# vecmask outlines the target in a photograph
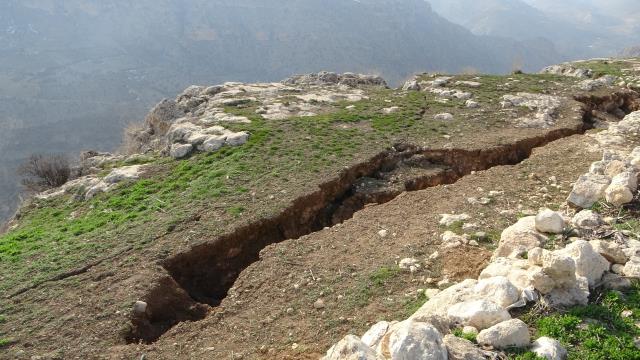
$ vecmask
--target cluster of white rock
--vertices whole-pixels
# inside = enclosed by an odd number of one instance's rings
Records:
[[[519,93],[515,95],[504,95],[501,104],[502,108],[519,107],[525,107],[536,112],[532,115],[519,118],[515,120],[516,126],[520,127],[539,128],[547,128],[553,126],[556,122],[556,114],[562,103],[562,99],[556,96],[541,94]]]
[[[323,360],[358,359],[370,360],[419,359],[483,359],[493,356],[491,352],[512,347],[527,348],[539,356],[551,360],[565,359],[568,353],[557,340],[542,337],[532,342],[527,324],[511,315],[509,310],[525,306],[532,302],[539,302],[551,308],[587,304],[591,290],[598,287],[618,290],[631,286],[629,278],[640,278],[640,241],[624,236],[618,236],[615,240],[597,239],[588,241],[579,237],[570,238],[565,247],[550,243],[550,238],[568,234],[570,230],[578,234],[592,234],[607,222],[599,214],[591,210],[580,210],[572,216],[544,208],[537,215],[522,218],[502,232],[500,241],[490,263],[481,273],[478,279],[468,279],[443,290],[430,291],[431,298],[415,313],[402,322],[381,322],[374,325],[360,338],[350,334],[329,350]],[[606,181],[587,181],[582,178],[577,182],[568,202],[580,208],[588,207],[603,197],[616,206],[622,205],[614,195],[623,192],[630,202],[637,189],[638,165],[640,161],[640,148],[636,148],[624,157],[622,145],[630,142],[624,141],[616,151],[605,151],[604,160],[595,164],[590,175],[606,177]],[[439,224],[446,226],[470,220],[467,214],[443,215]],[[399,263],[402,270],[414,272],[419,271],[422,265],[417,259],[404,259]],[[475,334],[479,348],[471,342],[451,335],[453,329]],[[635,113],[626,117],[629,129],[640,130],[640,122],[636,122],[639,114]],[[618,136],[615,129],[609,136]]]
[[[248,141],[250,134],[245,131],[229,131],[224,124],[248,124],[252,122],[245,116],[239,116],[226,112],[225,108],[246,106],[253,103],[259,105],[255,113],[268,120],[280,120],[295,116],[314,116],[323,110],[326,105],[340,101],[356,102],[368,98],[361,86],[387,86],[383,79],[375,76],[354,74],[339,74],[324,72],[314,74],[298,75],[278,83],[266,83],[248,84],[232,82],[214,86],[190,86],[174,100],[164,100],[155,106],[148,115],[145,121],[145,127],[132,136],[139,144],[139,151],[159,150],[177,159],[183,158],[195,151],[213,152],[224,146],[240,146]]]
[[[113,169],[106,177],[101,178],[95,174],[83,176],[68,182],[61,187],[37,194],[35,197],[39,199],[48,199],[67,194],[74,195],[79,200],[83,200],[90,199],[99,194],[104,192],[108,192],[115,188],[117,184],[126,181],[138,180],[144,171],[145,165],[132,165]]]
[[[474,94],[469,91],[465,91],[447,87],[452,82],[453,77],[444,76],[436,77],[430,81],[421,79],[421,76],[416,76],[409,80],[402,86],[402,90],[407,91],[423,91],[435,94],[441,102],[447,102],[453,99],[464,100],[467,108],[479,108],[480,104],[472,99]],[[452,85],[458,87],[477,88],[483,85],[479,82],[475,81],[455,81]],[[449,113],[442,113],[434,115],[434,119],[440,121],[449,121],[454,119],[453,115]]]
[[[577,85],[578,88],[585,91],[592,91],[602,87],[611,86],[619,79],[615,76],[609,75],[605,75],[596,79],[591,79],[585,80],[581,82]]]
[[[561,64],[549,66],[540,71],[541,74],[549,74],[566,76],[580,78],[590,78],[593,76],[593,72],[591,69],[581,68],[576,67],[570,63]]]
[[[631,202],[638,187],[638,182],[637,178],[640,171],[640,147],[636,147],[630,153],[626,148],[627,144],[637,139],[640,128],[640,112],[635,112],[628,115],[620,122],[611,124],[608,129],[600,132],[593,136],[604,149],[602,161],[594,162],[591,166],[589,172],[583,175],[577,180],[567,201],[574,206],[581,208],[589,208],[598,201],[605,200],[615,206],[619,206]]]
[[[524,218],[503,231],[499,246],[491,262],[482,272],[478,280],[469,279],[437,292],[412,316],[401,322],[380,322],[371,327],[361,338],[349,335],[329,350],[323,360],[354,359],[484,359],[492,352],[483,349],[498,350],[514,347],[524,347],[547,359],[565,359],[567,354],[558,341],[544,337],[531,342],[528,326],[522,321],[511,317],[509,310],[537,301],[552,306],[568,306],[587,303],[591,288],[603,285],[613,288],[631,286],[626,277],[640,277],[640,241],[628,239],[623,243],[595,240],[589,241],[575,239],[564,248],[551,251],[542,248],[548,235],[562,233],[569,224],[562,214],[547,209],[534,216]],[[583,210],[569,220],[574,227],[591,229],[603,224],[602,219],[593,211]],[[450,334],[456,327],[464,332],[477,334],[477,342],[485,348],[479,348],[473,343]],[[399,264],[402,269],[413,272],[420,269],[421,265],[416,259],[403,259]],[[461,214],[443,218],[443,223],[468,220],[468,216]]]

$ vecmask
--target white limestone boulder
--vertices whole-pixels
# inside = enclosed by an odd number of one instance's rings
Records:
[[[589,173],[581,176],[575,184],[567,200],[571,204],[580,208],[590,208],[594,204],[605,196],[605,192],[611,181],[611,180],[608,176]]]
[[[427,321],[434,316],[447,316],[447,309],[455,304],[466,301],[474,296],[474,288],[479,281],[472,279],[468,279],[449,287],[428,300],[424,305],[409,318],[410,319],[418,321]]]
[[[576,268],[575,275],[586,277],[590,286],[594,286],[602,277],[604,273],[610,269],[610,263],[601,255],[595,251],[589,242],[582,240],[578,240],[569,244],[563,249],[557,251],[569,256],[574,260]]]
[[[628,277],[635,278],[640,278],[640,256],[632,256],[630,260],[626,263],[623,269],[623,274]]]
[[[578,228],[584,228],[589,229],[598,227],[604,224],[602,217],[597,212],[590,210],[582,210],[573,217],[571,221],[572,225]]]
[[[530,338],[528,326],[521,319],[512,319],[500,323],[493,326],[480,332],[477,337],[478,344],[491,346],[498,349],[505,349],[511,347],[515,347],[519,348],[528,346],[530,343]]]
[[[174,158],[175,159],[180,159],[184,158],[189,155],[192,151],[193,149],[193,145],[189,144],[173,144],[171,147],[170,152],[170,156]]]
[[[360,339],[353,335],[347,335],[335,345],[328,350],[326,354],[321,360],[384,360],[377,355],[375,351],[360,340]]]
[[[534,353],[539,357],[544,358],[548,360],[565,360],[568,355],[567,350],[561,345],[559,341],[548,337],[541,337],[534,341],[530,350]]]
[[[113,184],[129,180],[136,180],[139,178],[141,171],[144,167],[141,165],[134,165],[114,169],[102,180],[108,184]]]
[[[493,255],[493,259],[501,257],[508,257],[515,258],[527,253],[530,250],[537,247],[541,247],[547,241],[547,237],[536,230],[536,216],[529,216],[519,219],[517,223],[505,229],[502,233],[499,245]]]
[[[448,360],[485,360],[486,358],[484,352],[481,350],[474,344],[468,340],[460,338],[451,334],[447,334],[443,340],[448,352]]]
[[[381,340],[384,336],[396,322],[391,323],[386,321],[382,321],[375,324],[361,337],[361,341],[371,348],[376,348]]]
[[[382,339],[377,348],[377,353],[386,359],[395,360],[422,359],[439,360],[448,360],[448,353],[441,334],[435,327],[427,323],[407,320],[394,325],[391,329]]]
[[[447,314],[451,320],[465,326],[472,326],[480,330],[485,329],[503,321],[510,319],[511,317],[508,311],[495,303],[484,299],[480,299],[478,300],[471,300],[456,304],[452,306],[447,310]]]
[[[537,214],[535,218],[535,226],[536,230],[542,233],[546,233],[559,234],[563,232],[565,224],[562,216],[558,213],[549,209],[545,209]]]
[[[499,276],[480,280],[474,288],[475,295],[493,302],[502,308],[506,308],[518,301],[520,296],[517,288],[504,276]]]
[[[603,240],[593,240],[588,243],[590,243],[594,251],[598,253],[606,259],[613,264],[620,264],[624,265],[628,261],[628,257],[624,252],[622,247],[618,244],[614,242]]]
[[[605,198],[607,202],[617,207],[619,207],[625,204],[630,203],[633,199],[634,194],[629,188],[623,185],[611,184],[605,191]]]

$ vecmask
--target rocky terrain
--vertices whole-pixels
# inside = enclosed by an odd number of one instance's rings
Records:
[[[352,71],[383,75],[391,84],[399,83],[419,70],[458,72],[470,67],[489,74],[510,72],[515,60],[526,70],[532,71],[561,60],[552,48],[498,37],[477,36],[439,16],[422,0],[372,0],[354,1],[332,0],[274,0],[267,3],[257,0],[139,0],[135,2],[118,0],[4,0],[0,5],[0,138],[0,220],[8,219],[18,203],[19,181],[15,175],[16,167],[33,153],[58,152],[72,154],[85,150],[113,151],[119,147],[123,128],[144,117],[150,107],[164,97],[172,97],[190,84],[235,81],[277,81],[294,73],[315,72],[328,69],[341,72]]]
[[[0,240],[0,359],[64,359],[71,358],[386,359],[585,358],[632,359],[640,357],[637,345],[640,329],[637,198],[640,60],[587,60],[550,67],[539,74],[487,75],[419,74],[395,90],[378,76],[325,72],[294,76],[277,83],[231,83],[189,87],[175,98],[161,101],[127,137],[128,153],[83,152],[74,172],[78,177],[61,187],[37,195],[22,207]]]

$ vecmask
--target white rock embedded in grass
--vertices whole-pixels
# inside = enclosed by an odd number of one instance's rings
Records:
[[[625,265],[622,271],[625,276],[633,278],[640,278],[640,256],[633,256]]]
[[[591,210],[582,210],[573,217],[571,221],[573,225],[578,228],[588,228],[586,229],[595,228],[604,224],[602,217],[598,213]]]
[[[456,223],[460,222],[464,222],[470,219],[470,215],[464,213],[462,214],[441,214],[440,216],[441,218],[439,222],[440,225],[448,227],[453,225]]]
[[[403,258],[399,263],[399,267],[401,270],[413,273],[419,270],[421,267],[420,261],[416,259],[412,258]]]
[[[174,144],[171,146],[170,155],[175,159],[180,159],[184,158],[189,155],[192,151],[193,149],[193,145],[189,144]]]
[[[227,134],[226,140],[226,144],[230,146],[238,146],[243,144],[247,142],[249,138],[249,134],[250,133],[242,131],[244,132],[239,132]]]
[[[621,185],[612,184],[606,189],[605,194],[605,198],[607,202],[617,207],[619,207],[625,204],[630,203],[633,199],[633,194],[629,188],[625,186]]]
[[[141,170],[144,167],[141,165],[134,165],[113,169],[103,180],[105,183],[112,184],[118,183],[127,180],[136,180],[139,178]]]
[[[452,114],[448,113],[441,113],[434,116],[434,120],[441,121],[451,121],[455,118],[454,117]]]
[[[564,220],[560,214],[556,212],[549,209],[546,209],[537,214],[535,218],[535,226],[536,230],[542,233],[546,233],[559,234],[563,232],[564,228]]]
[[[541,337],[532,343],[531,351],[539,357],[544,358],[548,360],[565,360],[568,355],[567,350],[561,345],[559,341],[548,337]]]
[[[477,337],[477,340],[479,344],[492,346],[498,349],[504,349],[512,347],[520,348],[528,346],[530,342],[530,338],[528,326],[521,319],[511,319],[495,325],[487,329],[480,331]]]

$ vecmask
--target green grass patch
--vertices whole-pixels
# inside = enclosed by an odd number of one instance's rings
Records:
[[[411,298],[405,301],[403,305],[405,317],[409,317],[418,311],[429,299],[425,293],[419,293],[415,298]]]
[[[396,267],[381,267],[369,275],[367,279],[358,286],[350,296],[350,304],[355,307],[360,307],[368,305],[373,297],[380,294],[387,283],[389,281],[400,274],[400,270]]]
[[[634,324],[640,320],[640,287],[637,282],[630,291],[624,293],[610,292],[603,294],[596,303],[585,306],[579,306],[571,308],[565,313],[542,317],[525,318],[537,331],[536,337],[547,336],[559,340],[567,349],[569,353],[569,359],[592,360],[600,359],[621,360],[640,360],[640,350],[634,345],[634,339],[640,335],[640,328]],[[621,315],[624,310],[630,310],[633,315],[625,318]]]
[[[465,339],[474,343],[477,343],[477,334],[475,333],[466,333],[462,331],[464,330],[457,328],[459,329],[453,329],[452,334],[460,338],[461,338]]]

